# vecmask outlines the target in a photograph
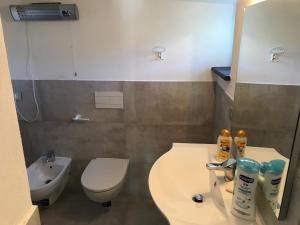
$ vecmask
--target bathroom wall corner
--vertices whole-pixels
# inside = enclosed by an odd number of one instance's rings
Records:
[[[33,208],[33,212],[28,221],[26,224],[27,225],[41,225],[40,217],[39,212],[39,210],[37,206],[32,206]]]
[[[220,130],[225,128],[230,130],[232,125],[231,124],[231,116],[233,104],[233,100],[230,97],[219,84],[219,83],[216,82],[215,91],[215,100],[214,121],[214,126],[213,133],[214,143],[215,143],[219,134]]]

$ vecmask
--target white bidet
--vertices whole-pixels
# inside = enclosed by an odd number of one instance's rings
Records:
[[[59,196],[62,192],[66,185],[69,177],[71,167],[71,163],[72,159],[65,157],[56,157],[54,162],[45,162],[42,157],[41,157],[27,168],[27,172],[29,181],[31,196],[33,204],[36,204],[42,206],[48,206],[53,204],[57,200]]]

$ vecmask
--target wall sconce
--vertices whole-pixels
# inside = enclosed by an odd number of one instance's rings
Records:
[[[285,53],[285,49],[282,47],[273,47],[275,48],[271,48],[270,51],[271,56],[270,60],[272,63],[276,63],[280,61],[280,56],[281,56]]]
[[[167,49],[161,46],[157,46],[155,47],[154,47],[152,51],[154,51],[152,52],[156,55],[156,59],[159,60],[164,60],[164,54],[163,54],[166,50]]]

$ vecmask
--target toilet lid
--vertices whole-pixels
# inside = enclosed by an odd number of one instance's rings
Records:
[[[122,182],[126,174],[129,160],[127,159],[105,158],[98,158],[90,161],[90,162],[85,169],[81,177],[81,182],[84,187],[89,190],[94,192],[98,192],[107,191],[113,188]]]

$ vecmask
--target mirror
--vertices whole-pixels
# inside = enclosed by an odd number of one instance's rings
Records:
[[[287,193],[291,193],[291,185],[285,185],[288,179],[293,179],[289,165],[292,160],[292,152],[300,105],[300,78],[299,74],[300,66],[300,31],[298,24],[300,20],[300,1],[290,0],[268,0],[251,6],[245,9],[245,14],[241,42],[236,85],[232,117],[232,128],[234,132],[240,129],[246,130],[248,139],[248,146],[263,147],[252,151],[248,151],[248,156],[262,163],[259,179],[259,185],[277,218],[284,219],[289,201]]]

